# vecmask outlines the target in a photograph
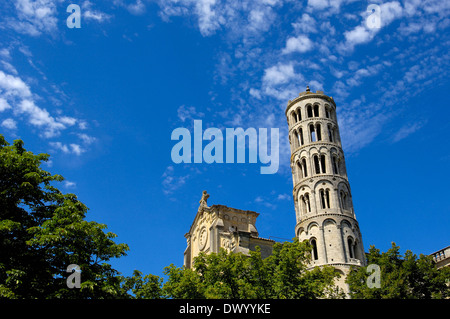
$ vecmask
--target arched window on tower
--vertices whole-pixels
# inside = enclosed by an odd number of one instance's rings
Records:
[[[297,111],[297,120],[300,121],[302,120],[301,112],[301,108],[298,108]]]
[[[340,197],[342,209],[347,209],[347,194],[343,191],[341,189],[340,193]]]
[[[297,121],[297,115],[294,110],[292,113],[291,111],[291,116],[292,122],[294,125]]]
[[[320,168],[319,157],[316,155],[314,155],[313,158],[314,162],[315,172],[316,174],[320,174]]]
[[[331,190],[327,189],[325,191],[325,198],[326,208],[330,208],[330,191]]]
[[[300,146],[298,144],[299,138],[298,134],[296,130],[294,130],[293,135],[294,133],[293,145],[294,149]]]
[[[328,134],[329,140],[330,142],[334,142],[334,131],[331,126],[330,124],[327,125],[328,129]]]
[[[302,168],[304,169],[302,169],[304,176],[304,177],[308,177],[307,168],[306,160],[304,157],[302,160]]]
[[[336,120],[335,115],[335,114],[332,108],[330,108],[329,111],[330,119],[335,120]]]
[[[319,155],[314,155],[313,157],[315,172],[317,174],[325,174],[326,172],[326,162],[325,155],[323,154]]]
[[[321,135],[321,125],[319,124],[317,124],[316,129],[317,141],[321,141],[322,140]]]
[[[316,104],[313,109],[314,109],[314,117],[319,117],[319,106],[320,105]]]
[[[330,118],[330,113],[329,108],[326,104],[325,109],[325,114],[326,118]]]
[[[302,128],[300,126],[299,130],[299,134],[298,137],[299,135],[299,140],[300,146],[304,145],[303,132]]]
[[[297,177],[298,175],[298,179],[299,181],[302,177],[303,179],[303,171],[302,166],[300,162],[301,161],[297,161],[296,163],[297,167],[297,173],[298,171]]]
[[[339,170],[338,161],[336,157],[336,155],[332,155],[332,160],[333,172],[336,176],[337,175],[339,174]]]
[[[321,188],[319,192],[320,198],[321,208],[324,209],[325,207],[325,199],[324,190],[322,189]]]
[[[313,106],[309,105],[307,107],[307,117],[309,118],[313,117],[313,114],[312,107]]]
[[[307,193],[303,195],[303,199],[304,205],[306,212],[311,212],[311,208],[309,198],[309,194]]]
[[[320,157],[321,169],[322,174],[325,174],[326,172],[326,167],[325,156],[323,153]]]
[[[312,124],[309,125],[310,135],[310,141],[312,142],[316,142],[317,140],[317,138],[314,125]]]
[[[312,254],[313,260],[318,260],[318,253],[316,239],[312,238],[310,242],[312,247]]]
[[[351,258],[355,258],[354,255],[355,257],[354,250],[354,246],[353,241],[351,237],[348,237],[348,245],[349,257]]]
[[[329,189],[323,190],[325,189],[320,189],[319,193],[320,197],[321,207],[323,209],[329,209],[330,207],[330,193]]]

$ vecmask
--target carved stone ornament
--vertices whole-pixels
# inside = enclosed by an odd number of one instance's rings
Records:
[[[198,244],[199,250],[204,250],[205,247],[208,240],[208,232],[205,226],[203,226],[200,231],[199,233]]]

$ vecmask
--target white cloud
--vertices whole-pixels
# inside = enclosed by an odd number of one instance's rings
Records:
[[[356,0],[308,0],[307,7],[306,9],[309,11],[317,11],[327,9],[325,12],[327,14],[333,14],[339,12],[342,5],[346,3],[354,2]]]
[[[14,66],[10,63],[6,61],[0,61],[3,66],[4,70],[10,73],[17,75],[18,73],[18,72]]]
[[[74,182],[70,182],[72,181],[65,180],[64,183],[64,187],[67,188],[71,189],[76,187],[76,183]]]
[[[59,150],[66,154],[74,154],[78,156],[85,152],[85,151],[80,145],[72,143],[68,145],[60,142],[49,142],[49,145],[54,148],[54,149]]]
[[[10,118],[3,120],[1,124],[1,127],[11,130],[13,130],[17,129],[17,122]]]
[[[58,21],[56,16],[57,12],[56,3],[58,1],[52,0],[15,0],[15,6],[17,13],[17,18],[11,18],[7,19],[7,25],[15,30],[15,31],[33,36],[37,36],[43,33],[53,33],[57,28]]]
[[[316,80],[312,80],[308,82],[311,90],[313,91],[316,90],[323,90],[323,84]]]
[[[401,127],[399,131],[393,136],[392,142],[397,142],[407,137],[422,128],[426,123],[426,121],[421,121],[412,124],[408,124]]]
[[[137,0],[136,3],[132,4],[130,4],[127,6],[127,10],[131,13],[135,15],[140,15],[144,13],[146,9],[145,4],[141,1],[143,0]]]
[[[0,70],[0,93],[7,97],[15,96],[17,97],[26,98],[31,96],[31,92],[27,84],[18,77],[7,74]]]
[[[360,114],[355,117],[347,113],[344,115],[342,111],[340,119],[340,124],[341,138],[345,151],[351,153],[356,152],[372,142],[381,132],[383,126],[387,120],[386,115],[382,114],[369,115],[367,114]]]
[[[68,146],[59,142],[50,142],[49,145],[55,149],[62,151],[62,152],[67,154],[70,153],[70,150]]]
[[[289,37],[286,43],[286,46],[282,51],[283,54],[287,54],[295,52],[299,52],[302,53],[309,51],[313,48],[313,43],[307,36],[303,35],[300,35],[296,37]]]
[[[318,32],[316,23],[317,24],[315,19],[306,13],[305,12],[299,20],[298,18],[298,22],[292,23],[292,25],[296,31],[296,32],[303,33],[316,33]]]
[[[10,50],[6,48],[2,48],[0,51],[0,57],[2,57],[6,59],[10,59],[11,57]]]
[[[287,194],[280,194],[277,196],[277,200],[291,200],[292,196],[291,196]]]
[[[343,32],[346,40],[348,44],[353,45],[369,42],[373,37],[373,35],[368,29],[363,26],[357,26],[357,27],[350,31]]]
[[[77,134],[79,138],[83,141],[84,144],[89,145],[96,141],[96,138],[83,133],[79,134]]]
[[[248,38],[253,37],[268,29],[276,20],[276,14],[272,8],[279,5],[283,2],[276,0],[255,1],[253,0],[231,1],[208,0],[157,0],[161,10],[160,14],[163,20],[168,21],[171,16],[193,16],[197,17],[198,27],[203,36],[210,36],[214,34],[219,30],[223,28],[229,31],[234,38]]]
[[[259,197],[256,197],[254,201],[257,203],[263,202],[264,201],[262,197],[261,196],[257,196]]]
[[[263,205],[266,207],[274,209],[276,208],[276,204],[275,206],[271,201],[269,201],[264,198],[260,196],[257,196],[254,201],[254,202],[258,204]]]
[[[175,175],[175,171],[173,166],[168,166],[162,176],[163,180],[162,179],[163,193],[166,195],[171,195],[175,192],[186,183],[186,180],[190,177],[189,175],[183,176],[177,176]]]
[[[48,111],[36,105],[33,95],[29,87],[20,77],[4,73],[3,71],[0,71],[0,111],[4,111],[12,108],[15,115],[26,115],[28,119],[29,124],[38,127],[42,129],[42,135],[47,138],[58,136],[60,132],[70,126],[72,126],[78,121],[74,117],[62,116],[56,118],[50,115]]]
[[[86,151],[80,146],[80,145],[72,143],[71,145],[70,143],[70,146],[72,153],[78,156],[82,154],[82,153]]]
[[[275,98],[278,100],[282,101],[282,100],[286,101],[298,95],[298,86],[300,83],[304,83],[305,79],[304,79],[303,75],[295,72],[293,61],[285,64],[281,63],[265,69],[264,74],[262,80],[262,86],[260,92],[266,96]]]
[[[310,7],[314,9],[318,9],[319,10],[327,8],[330,5],[329,0],[308,0],[308,7]]]
[[[352,72],[352,75],[346,81],[346,85],[347,83],[348,87],[352,87],[359,86],[362,82],[363,78],[373,76],[379,73],[383,68],[383,63],[378,63],[380,64],[368,65],[364,68],[358,69]]]
[[[44,137],[50,138],[59,135],[61,130],[65,129],[67,127],[62,123],[57,121],[50,115],[48,111],[39,107],[35,105],[34,101],[27,99],[23,99],[17,106],[16,111],[19,113],[28,115],[29,123],[35,126],[39,127],[43,127],[44,131],[43,132]]]
[[[81,10],[83,17],[84,18],[88,20],[94,20],[98,22],[103,22],[109,20],[112,16],[98,10],[95,10],[91,7],[93,7],[92,3],[89,1],[84,1],[82,5],[82,10]]]
[[[185,122],[187,120],[193,120],[198,119],[205,116],[204,115],[204,114],[205,113],[196,111],[196,108],[192,106],[188,107],[184,106],[186,105],[182,105],[178,108],[177,112],[178,118],[183,122]]]
[[[266,85],[275,85],[282,84],[287,82],[291,79],[295,77],[295,75],[294,68],[292,63],[288,64],[279,64],[266,69],[264,72],[263,81]]]
[[[65,116],[61,116],[63,117],[58,117],[57,120],[58,121],[63,124],[67,125],[68,126],[72,126],[76,124],[77,120],[78,119],[74,119],[76,118]]]
[[[260,90],[252,88],[250,88],[249,93],[252,96],[258,99],[261,99],[261,94]]]
[[[11,107],[8,103],[6,99],[0,97],[0,112],[2,112],[6,110],[11,108]]]
[[[399,2],[397,1],[393,1],[391,2],[383,3],[380,5],[380,9],[381,27],[386,26],[393,22],[394,20],[402,17],[403,15],[403,8]]]
[[[78,126],[80,130],[86,130],[88,127],[88,125],[86,121],[82,120],[81,120],[79,121],[78,122]]]

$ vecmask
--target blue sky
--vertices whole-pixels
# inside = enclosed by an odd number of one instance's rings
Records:
[[[0,3],[0,131],[10,142],[20,137],[31,151],[49,153],[52,159],[45,166],[49,171],[63,175],[66,179],[59,187],[65,192],[73,192],[90,208],[89,219],[108,224],[108,230],[118,234],[117,241],[130,245],[129,255],[112,263],[126,276],[136,269],[161,276],[163,267],[173,263],[181,267],[186,241],[183,236],[189,229],[197,210],[202,191],[210,193],[208,204],[219,204],[259,212],[257,227],[261,237],[293,238],[295,223],[285,108],[289,99],[293,99],[309,85],[313,91],[322,90],[335,99],[355,211],[361,228],[366,252],[371,244],[385,252],[393,242],[416,253],[430,253],[449,245],[448,231],[450,210],[448,187],[450,157],[448,138],[450,128],[449,91],[450,2],[434,0],[422,1],[287,0],[231,1],[209,0],[118,0],[110,1],[14,0]],[[172,131],[180,126],[191,130],[195,119],[202,120],[204,128],[280,128],[279,171],[271,175],[260,175],[261,164],[176,164],[171,160]],[[68,4],[78,4],[81,8],[81,28],[69,29],[66,24]],[[372,2],[380,7],[380,28],[372,28],[366,22],[371,12],[366,9]]]

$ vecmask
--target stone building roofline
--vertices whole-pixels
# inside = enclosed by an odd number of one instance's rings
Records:
[[[216,208],[221,211],[231,211],[243,214],[253,214],[257,216],[255,217],[259,216],[259,213],[249,210],[243,210],[230,207],[225,205],[216,204],[209,207],[211,210],[215,210],[213,209]]]
[[[205,211],[210,213],[215,212],[219,213],[222,212],[233,212],[238,213],[244,215],[254,215],[256,219],[259,215],[259,213],[249,210],[243,210],[230,207],[229,207],[225,205],[215,204],[210,206],[200,205],[193,222],[192,223],[189,229],[189,232],[184,235],[185,239],[189,237],[189,233],[191,232],[194,225],[196,224],[199,217]]]
[[[275,243],[275,240],[270,239],[261,237],[257,236],[259,237],[252,236],[250,237],[254,238],[258,240],[261,240]]]
[[[327,100],[330,103],[336,108],[336,104],[333,98],[330,96],[325,95],[323,91],[316,91],[315,93],[310,91],[309,86],[307,86],[306,91],[302,92],[300,92],[298,97],[294,98],[293,100],[289,100],[287,106],[287,107],[285,112],[286,116],[291,106],[300,101],[305,99],[314,98],[319,98]]]
[[[446,246],[448,247],[443,248],[432,253],[429,255],[433,255],[441,252],[446,250],[450,250],[450,246]]]

